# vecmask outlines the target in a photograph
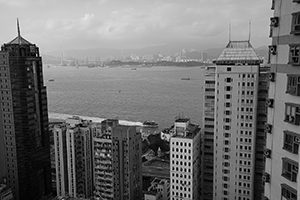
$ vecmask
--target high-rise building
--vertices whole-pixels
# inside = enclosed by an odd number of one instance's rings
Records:
[[[200,133],[201,129],[198,125],[190,123],[190,118],[182,118],[175,119],[174,132],[170,140],[170,159],[171,163],[170,170],[170,183],[171,187],[170,192],[170,199],[172,200],[183,199],[188,200],[199,199],[200,187],[200,156],[201,151],[200,146],[201,146]]]
[[[125,126],[119,125],[112,128],[112,163],[114,191],[114,200],[128,200],[143,199],[142,192],[142,154],[141,137],[141,133],[136,132],[136,126]]]
[[[249,200],[253,199],[253,195],[255,164],[255,148],[256,130],[257,96],[259,73],[259,69],[261,61],[255,52],[249,41],[230,41],[222,53],[216,61],[215,82],[215,101],[214,124],[214,190],[213,199],[220,200],[240,199]]]
[[[94,180],[94,195],[95,199],[104,200],[113,200],[113,182],[112,159],[112,128],[118,125],[118,119],[108,119],[101,122],[101,126],[100,128],[93,137],[93,158]]]
[[[93,196],[93,181],[92,158],[92,135],[96,134],[97,128],[95,124],[77,117],[66,119],[66,123],[61,125],[56,125],[53,130],[55,145],[56,172],[57,194],[59,196],[81,197],[85,198],[89,198]]]
[[[57,196],[67,196],[69,187],[68,186],[68,174],[67,153],[67,149],[66,134],[67,128],[65,124],[61,124],[59,125],[55,125],[52,131],[53,131],[54,148],[55,154],[55,168],[56,174],[55,172],[56,178],[56,190]]]
[[[204,200],[209,200],[213,199],[213,185],[214,163],[214,121],[215,99],[215,74],[216,66],[210,66],[206,67],[204,80],[204,91],[203,100],[204,104],[203,108],[203,128],[202,135],[203,145],[201,146],[202,150],[201,161],[202,159],[201,174],[201,198]]]
[[[2,144],[0,148],[0,179],[6,178],[8,187],[12,188],[14,199],[31,199],[29,200],[41,199],[52,193],[51,178],[50,149],[49,140],[47,102],[46,89],[43,82],[43,75],[42,60],[39,54],[39,48],[35,45],[24,39],[20,34],[19,24],[18,26],[18,36],[11,41],[1,46],[0,57],[0,107],[1,111],[0,132],[0,139]]]
[[[300,182],[299,169],[300,122],[300,39],[300,11],[299,0],[293,0],[289,1],[283,0],[272,0],[272,8],[274,11],[274,15],[270,20],[270,35],[272,38],[272,45],[269,46],[269,59],[271,67],[269,76],[270,82],[269,94],[267,102],[268,108],[268,114],[266,128],[267,141],[265,153],[267,157],[266,160],[265,172],[263,176],[265,183],[265,199],[300,199]]]

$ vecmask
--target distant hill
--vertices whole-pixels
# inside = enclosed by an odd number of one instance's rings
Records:
[[[112,56],[115,58],[114,59],[132,55],[132,54],[141,55],[151,54],[152,55],[156,54],[161,53],[165,55],[173,55],[176,53],[181,52],[183,44],[171,44],[173,45],[165,44],[167,45],[151,46],[147,47],[138,49],[111,49],[107,48],[85,49],[72,49],[63,51],[64,59],[90,59],[88,60],[103,59],[101,60],[108,58]],[[224,48],[214,48],[203,50],[200,49],[201,44],[192,44],[195,46],[199,46],[199,48],[194,50],[193,54],[198,54],[203,51],[207,53],[208,59],[217,59],[222,52]],[[52,61],[60,61],[61,57],[61,51],[52,51],[54,52],[49,52],[44,55],[42,55],[45,62],[49,60]],[[259,56],[267,58],[268,54],[268,46],[263,46],[256,49],[255,50]],[[185,49],[192,48],[191,44],[187,44],[189,45],[185,45]]]

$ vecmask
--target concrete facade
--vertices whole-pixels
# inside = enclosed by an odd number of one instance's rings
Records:
[[[300,199],[300,177],[298,173],[299,157],[300,133],[299,129],[300,121],[300,88],[299,47],[300,39],[299,34],[298,21],[300,9],[300,5],[297,0],[292,1],[274,0],[271,8],[274,9],[274,15],[271,19],[270,25],[272,41],[270,48],[269,60],[271,67],[269,96],[272,106],[268,106],[268,117],[266,127],[267,142],[266,146],[268,151],[266,151],[267,156],[264,177],[265,183],[265,199]]]

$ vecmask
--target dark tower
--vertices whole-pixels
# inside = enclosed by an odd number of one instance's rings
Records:
[[[18,36],[10,42],[1,46],[0,57],[0,140],[4,145],[0,144],[0,178],[6,180],[8,185],[13,191],[15,199],[30,200],[44,199],[52,193],[51,178],[50,149],[49,138],[46,88],[43,82],[43,78],[42,61],[40,56],[38,47],[20,36],[19,22],[17,20]]]

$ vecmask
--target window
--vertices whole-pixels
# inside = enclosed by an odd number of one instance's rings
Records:
[[[296,45],[292,44],[294,45],[290,45],[289,58],[289,64],[295,65],[299,65],[300,64],[299,61],[300,45]]]
[[[233,69],[231,67],[227,67],[227,71],[231,71]]]
[[[284,140],[283,149],[284,149],[292,153],[297,154],[298,154],[299,145],[300,141],[300,135],[296,134],[297,133],[291,132],[286,130],[285,132],[284,130]]]
[[[296,182],[297,178],[298,168],[298,163],[288,158],[285,157],[281,159],[283,160],[282,167],[282,176],[293,182]]]
[[[225,114],[226,115],[230,115],[231,113],[231,111],[227,111],[226,109]]]
[[[300,12],[296,12],[298,13],[292,13],[292,27],[291,34],[296,34],[294,35],[299,34],[300,34]]]
[[[227,78],[226,77],[225,82],[229,82],[227,83],[232,82],[232,78]]]
[[[281,196],[285,198],[285,199],[296,200],[297,198],[297,190],[294,189],[286,184],[281,184]]]
[[[231,88],[231,86],[226,86],[225,89],[227,91],[231,91],[232,86]]]
[[[300,106],[299,104],[287,103],[286,104],[285,115],[285,119],[284,121],[288,123],[296,125],[300,125]]]
[[[300,75],[294,75],[288,74],[290,75],[286,75],[288,76],[287,87],[286,93],[293,95],[300,96]]]
[[[227,94],[226,94],[225,98],[228,99],[232,98],[231,97],[231,95]]]
[[[225,103],[225,107],[231,107],[231,103]]]

